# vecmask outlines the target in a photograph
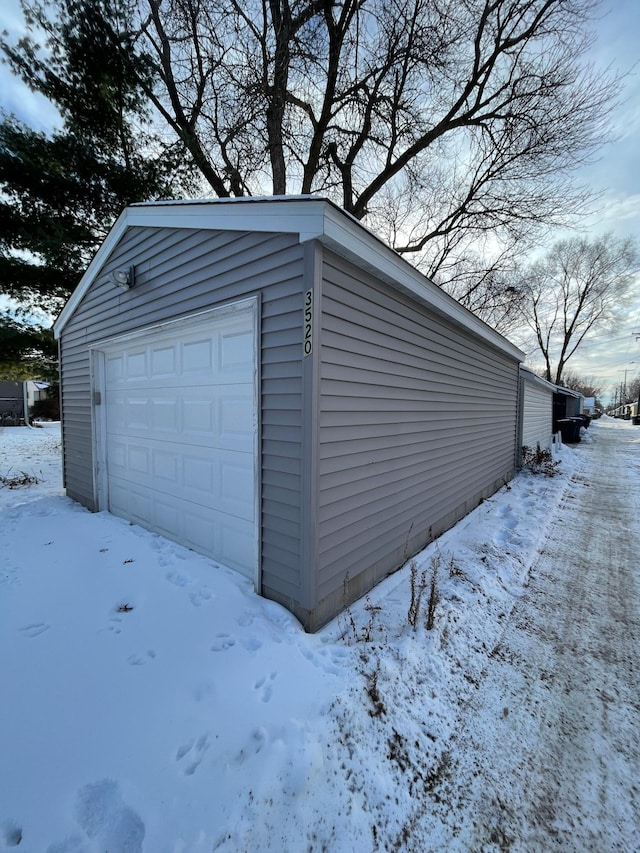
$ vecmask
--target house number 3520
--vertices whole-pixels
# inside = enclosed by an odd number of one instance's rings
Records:
[[[306,291],[304,302],[304,335],[303,350],[305,356],[312,354],[312,332],[313,310],[313,290]]]

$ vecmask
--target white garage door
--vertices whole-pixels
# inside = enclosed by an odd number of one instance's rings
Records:
[[[112,343],[102,351],[102,458],[107,473],[103,491],[110,511],[216,559],[255,580],[257,568],[256,499],[256,439],[257,435],[255,310],[254,303],[232,311],[211,312],[203,323],[202,318],[122,343]]]

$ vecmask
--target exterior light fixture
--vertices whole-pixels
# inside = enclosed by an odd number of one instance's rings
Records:
[[[128,290],[132,288],[135,283],[134,266],[131,266],[114,270],[111,274],[111,280],[115,285],[123,290]]]

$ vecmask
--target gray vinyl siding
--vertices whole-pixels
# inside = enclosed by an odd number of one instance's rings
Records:
[[[553,393],[551,389],[547,390],[530,382],[524,380],[524,398],[522,440],[522,445],[535,449],[538,445],[542,448],[549,448],[551,444],[552,432],[552,409]]]
[[[90,508],[96,510],[93,477],[89,347],[92,343],[166,321],[190,315],[250,294],[261,293],[260,415],[261,419],[262,584],[299,602],[300,577],[301,505],[302,330],[303,250],[295,235],[284,235],[130,227],[63,330],[60,341],[64,443],[64,477],[68,494]],[[124,294],[108,280],[111,270],[135,263],[136,287]]]
[[[337,257],[326,252],[323,272],[318,464],[318,566],[317,599],[336,598],[344,584],[368,572],[365,589],[458,519],[514,473],[518,379],[518,363]]]

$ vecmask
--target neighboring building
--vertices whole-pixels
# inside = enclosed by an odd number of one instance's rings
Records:
[[[288,198],[153,203],[130,206],[119,218],[54,327],[60,346],[64,473],[66,492],[92,510],[107,509],[237,569],[263,594],[289,608],[309,630],[315,630],[494,492],[513,476],[519,441],[517,424],[520,350],[451,299],[351,217],[324,199]]]
[[[33,409],[35,404],[47,399],[50,383],[37,381],[27,380],[23,381],[6,381],[0,382],[0,425],[9,425],[16,426],[25,424],[25,400],[26,404],[28,417],[32,417]]]
[[[48,399],[48,394],[51,383],[39,381],[29,381],[26,383],[27,387],[27,400],[29,411],[33,408],[34,404]]]
[[[553,429],[554,433],[558,431],[558,422],[559,420],[573,417],[583,413],[583,395],[579,392],[560,386],[556,386],[553,401]]]
[[[521,445],[534,449],[550,449],[553,441],[553,419],[554,395],[556,391],[556,386],[538,376],[530,369],[521,364],[520,368],[521,384],[521,406],[522,430]]]
[[[24,383],[21,381],[0,381],[0,425],[9,426],[17,426],[24,421]]]

